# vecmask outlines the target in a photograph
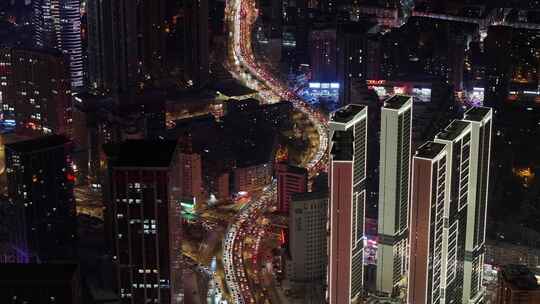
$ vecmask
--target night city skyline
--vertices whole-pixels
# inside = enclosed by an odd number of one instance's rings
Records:
[[[540,0],[0,0],[0,304],[540,304]]]

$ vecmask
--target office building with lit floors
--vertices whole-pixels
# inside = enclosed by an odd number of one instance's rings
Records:
[[[328,191],[317,191],[315,192],[297,193],[292,195],[292,202],[289,212],[289,243],[288,250],[291,258],[287,262],[287,277],[292,286],[300,286],[306,289],[304,303],[323,303],[325,299],[324,294],[328,257],[327,256],[327,222],[328,200]]]
[[[197,88],[204,86],[209,80],[209,34],[208,21],[209,11],[208,0],[183,0],[184,24],[184,35],[183,39],[184,51],[184,62],[185,76],[189,84]]]
[[[72,122],[72,94],[68,67],[65,63],[64,56],[60,51],[52,49],[20,48],[0,48],[0,117],[5,125],[15,127],[17,132],[25,135],[48,134],[52,133],[59,134],[70,134]]]
[[[412,304],[444,303],[441,299],[441,291],[445,290],[445,284],[441,282],[443,262],[443,230],[445,223],[443,216],[445,205],[448,201],[447,185],[448,181],[447,160],[448,156],[445,145],[433,142],[427,142],[416,151],[412,161],[412,169],[410,219],[410,252],[407,303]]]
[[[337,79],[340,85],[340,100],[341,104],[347,104],[351,102],[351,92],[354,82],[358,82],[366,84],[367,76],[367,67],[368,61],[367,56],[368,38],[379,30],[375,23],[367,22],[347,22],[345,23],[339,23],[337,27]]]
[[[489,174],[492,109],[479,107],[468,110],[462,120],[454,120],[442,131],[435,136],[434,142],[443,145],[447,155],[445,167],[446,176],[444,186],[447,198],[441,211],[436,203],[435,211],[430,218],[430,223],[435,221],[429,231],[430,239],[434,234],[436,255],[428,259],[436,261],[427,268],[431,271],[427,298],[427,302],[416,299],[410,303],[464,303],[474,304],[483,302],[485,293],[483,282],[485,223]],[[411,262],[410,269],[409,289],[415,290],[419,280],[413,280],[418,265]],[[421,234],[411,235],[411,260],[414,254],[418,255],[412,241]],[[411,217],[411,225],[418,221],[418,216],[413,213]],[[413,187],[412,208],[415,208],[415,191]],[[416,183],[417,173],[413,172],[413,182]],[[409,299],[414,295],[409,291]]]
[[[380,293],[388,295],[397,295],[399,284],[406,274],[408,265],[408,238],[410,183],[411,142],[413,101],[412,97],[395,95],[384,102],[381,112],[379,190],[378,233],[379,238],[377,254],[377,266],[376,289]]]
[[[175,161],[176,143],[165,141],[146,141],[139,140],[125,142],[112,146],[107,146],[106,150],[109,158],[110,186],[110,206],[107,206],[111,213],[113,241],[113,261],[116,268],[116,287],[122,303],[180,303],[182,298],[181,234],[181,207],[178,193],[181,186],[179,180],[180,171]]]
[[[491,108],[481,107],[476,107],[468,110],[465,114],[463,120],[471,123],[471,151],[469,171],[469,201],[467,207],[467,224],[464,261],[464,272],[463,303],[477,303],[481,302],[485,294],[485,289],[483,286],[483,271],[485,247],[486,221],[489,184],[489,172],[491,148],[492,119],[493,115]]]
[[[166,31],[168,27],[166,17],[166,0],[137,1],[125,0],[87,0],[88,52],[88,72],[89,88],[114,95],[131,95],[144,83],[153,81],[162,77],[166,68]]]
[[[8,190],[8,197],[14,204],[23,209],[20,219],[21,223],[16,229],[23,229],[15,232],[18,236],[17,246],[19,253],[25,255],[31,261],[40,261],[44,262],[52,260],[71,259],[75,257],[76,225],[76,219],[75,200],[73,194],[73,185],[75,178],[73,174],[71,159],[72,142],[64,136],[56,135],[52,135],[6,144],[5,149],[6,170]]]
[[[180,180],[180,195],[183,200],[187,200],[187,203],[193,203],[195,204],[202,199],[202,170],[201,157],[198,153],[194,153],[191,149],[180,151],[177,154],[180,172],[179,176]]]
[[[329,264],[327,280],[328,300],[329,304],[345,304],[357,302],[363,294],[364,286],[363,260],[364,256],[364,225],[366,189],[367,125],[367,106],[350,104],[332,113],[329,121],[330,135],[330,152],[329,183],[330,195],[329,218]]]
[[[436,134],[434,141],[441,144],[445,145],[448,156],[445,161],[448,174],[448,180],[446,186],[448,193],[448,202],[443,211],[444,221],[447,225],[443,229],[441,238],[443,243],[440,280],[441,287],[440,296],[442,303],[460,303],[463,295],[464,274],[463,267],[465,256],[465,243],[467,227],[467,214],[470,195],[470,174],[474,168],[475,164],[471,162],[471,124],[461,120],[454,120],[442,131]]]
[[[334,27],[328,24],[322,23],[317,25],[309,32],[309,45],[311,45],[310,52],[310,59],[312,78],[315,81],[327,82],[336,80],[337,75],[336,54],[337,50],[336,31]]]
[[[277,187],[278,195],[278,211],[287,215],[290,206],[293,194],[307,192],[308,173],[306,169],[304,168],[288,165],[284,163],[277,164],[275,169],[277,178],[278,188]]]

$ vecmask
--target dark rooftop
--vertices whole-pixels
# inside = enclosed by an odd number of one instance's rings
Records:
[[[293,193],[291,197],[293,201],[302,201],[318,199],[322,199],[327,198],[327,200],[329,196],[328,191],[319,191],[315,192],[295,193]]]
[[[273,139],[272,142],[259,142],[254,151],[248,148],[248,152],[244,149],[240,149],[239,151],[234,151],[236,159],[236,167],[240,168],[244,168],[254,166],[266,165],[271,162],[274,154],[274,150],[272,149],[273,143]],[[247,153],[252,154],[251,156]]]
[[[329,16],[321,15],[323,16],[318,16],[317,20],[312,24],[312,31],[327,31],[335,33],[334,21],[330,20]]]
[[[353,119],[353,118],[365,108],[368,106],[356,104],[350,104],[337,110],[331,114],[331,120],[341,123],[346,123]]]
[[[114,155],[115,160],[112,165],[115,167],[169,167],[173,159],[176,146],[176,141],[171,141],[129,140],[119,144],[111,146],[107,149],[109,151],[108,156]]]
[[[436,139],[446,140],[450,140],[450,141],[454,140],[461,135],[464,131],[470,124],[470,123],[465,121],[459,120],[454,120],[444,130],[440,132],[436,135]]]
[[[175,129],[188,127],[195,124],[195,125],[202,124],[214,124],[216,121],[215,117],[211,114],[201,114],[203,115],[194,116],[177,120],[175,122]]]
[[[167,137],[174,140],[180,136],[191,135],[193,151],[200,154],[204,162],[224,162],[231,166],[244,167],[267,164],[272,160],[276,150],[279,129],[288,121],[288,109],[292,107],[291,102],[281,102],[270,105],[259,105],[256,101],[249,110],[239,109],[233,113],[227,109],[227,113],[219,122],[211,115],[207,115],[176,121],[176,127],[168,131]],[[227,104],[238,105],[251,102],[249,100],[227,102]]]
[[[32,153],[54,148],[70,143],[70,140],[66,137],[62,135],[47,135],[49,136],[44,136],[33,139],[15,142],[14,143],[6,144],[6,149],[14,151],[20,153]]]
[[[165,103],[167,97],[167,93],[165,90],[151,89],[145,89],[144,91],[138,94],[133,96],[129,94],[124,93],[119,96],[120,104],[115,109],[121,113],[130,112],[134,112],[138,111],[142,109],[147,112],[151,112],[164,111]]]
[[[410,96],[402,95],[395,95],[384,101],[384,107],[390,109],[399,109],[411,99],[411,97]]]
[[[110,111],[115,107],[115,102],[113,98],[109,96],[86,92],[84,93],[79,93],[75,95],[74,101],[74,106],[84,112],[91,112],[99,110],[106,110]]]
[[[280,170],[285,171],[291,173],[300,175],[304,175],[304,173],[307,177],[307,169],[302,167],[295,166],[286,164],[287,163],[278,163],[276,169],[282,171]]]
[[[437,143],[429,141],[428,141],[417,149],[416,154],[415,152],[415,157],[431,159],[435,158],[444,150],[445,146],[444,144]]]
[[[361,20],[357,22],[348,22],[340,23],[338,26],[338,34],[357,34],[364,35],[367,33],[375,33],[377,30],[378,24],[374,22],[371,22],[367,20]]]
[[[165,105],[166,93],[161,90],[151,90],[149,89],[138,95],[134,96],[126,94],[118,95],[117,97],[121,104],[117,104],[114,97],[97,93],[86,92],[77,94],[75,97],[75,106],[82,111],[88,112],[93,111],[102,110],[107,112],[114,113],[119,116],[129,115],[131,113],[138,113],[143,112],[150,113],[163,112],[165,109]]]
[[[12,47],[11,50],[16,51],[20,51],[29,53],[33,53],[39,55],[49,55],[54,56],[59,58],[63,58],[63,56],[62,52],[55,48],[39,48],[31,46],[18,46],[16,47]]]
[[[337,131],[333,133],[332,141],[334,142],[331,153],[334,160],[352,160],[353,156],[352,131]]]
[[[209,89],[179,89],[173,88],[175,89],[168,89],[167,91],[166,102],[174,104],[179,103],[199,103],[203,101],[206,102],[210,99],[212,100],[216,97],[215,90]]]
[[[226,96],[231,97],[235,97],[247,95],[256,93],[257,92],[243,85],[237,81],[235,80],[225,80],[227,81],[222,81],[215,84],[212,88],[218,91]]]
[[[312,191],[315,192],[328,192],[329,187],[328,182],[328,174],[324,172],[321,172],[313,178]]]
[[[478,122],[481,121],[491,112],[491,108],[485,107],[474,107],[470,109],[465,113],[464,118],[466,120],[474,121]]]
[[[13,264],[10,263],[6,264],[0,264],[0,285],[4,283],[13,284],[29,282],[37,282],[35,281],[46,282],[71,281],[78,270],[78,266],[75,264]]]
[[[502,277],[509,283],[513,285],[518,289],[523,290],[536,290],[540,288],[534,274],[530,269],[523,265],[510,264],[502,267]]]

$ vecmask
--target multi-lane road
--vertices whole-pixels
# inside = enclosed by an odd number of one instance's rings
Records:
[[[268,96],[268,101],[289,100],[296,109],[304,113],[314,125],[320,137],[318,150],[306,166],[312,176],[325,169],[326,163],[328,139],[327,138],[327,118],[325,114],[314,109],[285,84],[265,69],[263,65],[257,63],[251,47],[251,34],[253,25],[258,15],[258,11],[253,0],[232,0],[228,2],[226,9],[226,19],[231,30],[229,33],[229,69],[234,76],[249,86],[263,94],[263,96]]]
[[[229,35],[228,69],[235,77],[251,88],[257,90],[266,102],[285,100],[291,101],[294,107],[306,115],[316,128],[319,136],[319,144],[317,150],[305,165],[311,177],[326,169],[328,141],[327,120],[325,114],[313,109],[290,89],[261,65],[257,63],[251,47],[251,31],[259,13],[254,0],[229,0],[226,6],[226,18],[230,30]],[[233,303],[256,303],[260,298],[261,290],[254,285],[257,280],[249,277],[245,260],[250,256],[257,255],[259,246],[246,246],[244,240],[250,236],[260,240],[265,230],[261,219],[267,209],[276,202],[276,183],[274,182],[265,188],[261,195],[255,196],[238,214],[228,228],[223,243],[223,260],[226,284]]]
[[[230,226],[225,237],[223,247],[223,260],[226,284],[230,292],[232,303],[255,303],[256,296],[256,292],[253,280],[248,277],[247,267],[245,263],[245,254],[249,254],[243,239],[250,237],[258,237],[252,233],[260,231],[258,221],[269,205],[275,200],[276,192],[275,184],[271,184],[261,196],[247,204],[240,212],[235,220]],[[250,254],[256,254],[256,252],[250,252]]]

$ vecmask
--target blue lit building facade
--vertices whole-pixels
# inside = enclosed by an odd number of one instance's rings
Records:
[[[81,26],[80,0],[35,0],[33,3],[33,13],[32,22],[35,45],[40,48],[55,48],[61,51],[64,55],[69,63],[72,89],[75,90],[82,88],[83,84],[83,64],[82,49]]]

